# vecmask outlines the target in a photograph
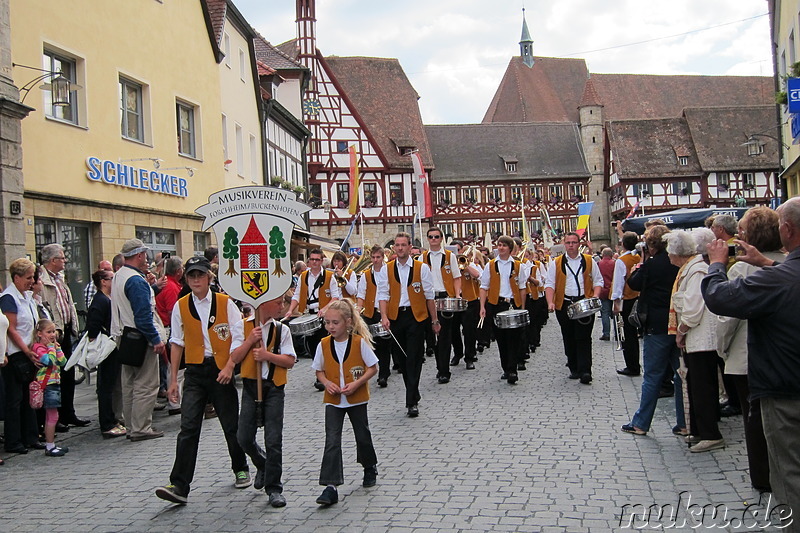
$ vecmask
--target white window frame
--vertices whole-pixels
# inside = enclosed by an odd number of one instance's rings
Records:
[[[223,33],[223,42],[224,64],[229,68],[231,68],[231,61],[230,54],[231,52],[230,37],[228,33]]]
[[[118,80],[120,104],[121,135],[124,139],[140,143],[146,143],[147,139],[145,128],[146,123],[145,118],[145,107],[146,103],[145,92],[145,85],[129,77],[123,75],[119,75]],[[138,113],[126,110],[125,101],[126,88],[131,88],[136,90],[137,98]],[[127,133],[131,115],[136,119],[140,137],[130,137]]]
[[[223,156],[223,160],[226,161],[230,160],[229,154],[228,133],[227,116],[224,114],[221,115],[222,138]],[[224,165],[226,172],[228,169],[228,164]]]
[[[246,80],[246,59],[245,61],[246,56],[245,52],[239,47],[239,62],[240,78],[244,83]]]
[[[176,100],[176,120],[178,147],[178,154],[193,158],[197,158],[197,134],[196,107],[190,104],[180,100]],[[181,119],[181,113],[182,111],[188,114],[189,121],[188,128],[185,129]],[[184,136],[187,136],[188,148],[184,142]]]
[[[257,160],[258,152],[256,138],[253,134],[249,134],[249,140],[251,171],[251,181],[256,182],[258,178],[258,169]]]
[[[754,190],[756,186],[755,172],[745,172],[741,174],[742,178],[742,185],[745,190]]]
[[[82,105],[81,94],[76,90],[70,91],[69,106],[52,106],[52,89],[44,88],[42,92],[45,115],[48,118],[79,126],[83,123],[82,116]],[[79,58],[45,47],[42,54],[43,69],[52,72],[60,72],[62,76],[73,83],[78,84],[79,66],[83,60]],[[50,86],[53,78],[49,77],[44,80],[44,87]],[[65,109],[70,109],[71,118],[65,118]]]
[[[689,160],[688,156],[679,156],[678,159],[678,164],[681,166],[688,166],[689,162]]]
[[[235,132],[236,154],[237,159],[236,162],[237,174],[241,177],[245,177],[244,157],[243,134],[242,126],[235,122]]]

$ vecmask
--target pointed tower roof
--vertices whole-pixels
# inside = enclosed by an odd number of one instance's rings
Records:
[[[593,106],[602,106],[602,104],[595,88],[591,77],[589,77],[584,88],[583,94],[580,101],[578,107]]]
[[[523,22],[521,39],[519,43],[520,47],[520,54],[523,62],[527,67],[532,68],[534,64],[533,49],[533,41],[530,34],[525,17],[525,10],[523,6]]]
[[[241,239],[240,244],[266,244],[266,240],[257,225],[252,215],[249,223],[248,228],[243,238]]]

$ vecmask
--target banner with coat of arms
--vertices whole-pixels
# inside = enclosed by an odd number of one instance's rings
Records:
[[[255,306],[283,295],[290,287],[292,278],[291,273],[292,268],[289,247],[294,226],[305,229],[306,225],[302,215],[311,210],[311,207],[299,201],[296,193],[281,188],[250,186],[223,190],[210,195],[208,203],[198,208],[195,212],[204,216],[203,231],[213,228],[220,249],[219,284],[226,293],[236,299]]]

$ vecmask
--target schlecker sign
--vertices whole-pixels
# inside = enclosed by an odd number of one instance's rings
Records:
[[[289,250],[292,232],[295,225],[305,229],[306,225],[302,215],[312,208],[298,200],[296,193],[284,189],[269,187],[251,186],[227,189],[211,194],[208,203],[195,210],[205,217],[202,229],[213,228],[219,245],[220,257],[218,282],[224,291],[233,298],[251,304],[255,309],[262,303],[278,298],[290,288],[292,278],[291,273],[292,268]]]

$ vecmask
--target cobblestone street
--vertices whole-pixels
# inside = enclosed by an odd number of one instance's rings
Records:
[[[71,453],[56,460],[34,450],[24,456],[4,454],[6,465],[0,468],[3,497],[0,531],[261,531],[302,532],[405,531],[446,532],[519,531],[599,532],[624,529],[631,513],[620,523],[624,504],[679,506],[676,525],[665,516],[646,525],[638,519],[632,524],[657,529],[692,530],[685,504],[727,506],[730,531],[755,531],[767,521],[744,508],[758,502],[758,494],[749,487],[741,417],[722,419],[721,430],[729,446],[723,450],[693,455],[670,431],[675,422],[672,399],[660,400],[651,432],[642,438],[620,432],[638,405],[642,378],[619,377],[614,370],[623,366],[621,351],[613,355],[608,342],[594,341],[594,381],[589,387],[568,379],[558,327],[553,317],[543,332],[543,343],[514,387],[500,380],[501,369],[495,346],[478,357],[477,370],[455,369],[450,384],[436,384],[434,359],[429,358],[423,368],[419,419],[405,417],[402,378],[394,372],[386,389],[371,386],[370,422],[379,462],[378,485],[370,489],[361,488],[362,471],[355,461],[355,447],[349,423],[345,422],[345,484],[339,488],[340,503],[323,509],[313,502],[322,488],[316,485],[324,440],[322,394],[314,391],[310,360],[302,359],[288,377],[284,436],[284,493],[289,504],[283,509],[269,508],[264,491],[236,489],[218,421],[205,420],[193,489],[186,507],[174,506],[154,497],[153,489],[168,482],[180,417],[167,415],[166,410],[154,413],[154,426],[167,432],[164,438],[135,443],[123,439],[103,440],[98,428],[94,384],[78,386],[78,414],[93,419],[89,428],[74,428],[58,437]],[[722,516],[712,523],[724,530]]]

